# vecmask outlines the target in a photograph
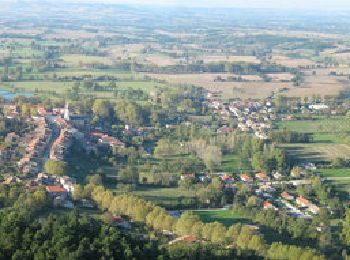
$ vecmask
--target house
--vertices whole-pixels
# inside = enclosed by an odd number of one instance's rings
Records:
[[[288,200],[289,200],[289,201],[294,199],[294,197],[287,192],[285,191],[284,191],[280,194],[283,199]]]
[[[184,236],[177,238],[174,240],[169,242],[170,245],[180,242],[184,242],[188,244],[192,244],[196,242],[197,242],[197,238],[195,236],[189,235],[184,235]]]
[[[265,192],[269,193],[274,192],[277,190],[270,185],[263,185],[259,187],[259,191],[261,192]]]
[[[242,181],[247,182],[252,182],[253,178],[252,180],[252,176],[251,178],[250,176],[246,174],[242,174],[240,177]]]
[[[121,216],[112,216],[111,219],[112,225],[114,225],[118,227],[126,229],[130,229],[131,227],[131,226],[130,222],[125,219]]]
[[[272,203],[268,201],[264,201],[263,203],[263,207],[265,210],[272,209],[276,211],[278,210]]]
[[[229,127],[225,126],[222,127],[217,129],[217,133],[226,133],[227,134],[233,131],[233,129]]]
[[[66,182],[63,186],[63,188],[67,190],[69,193],[73,193],[79,185],[71,182]]]
[[[225,174],[226,175],[221,176],[221,180],[227,184],[232,184],[234,182],[234,178]]]
[[[309,209],[312,213],[316,215],[317,214],[319,213],[320,209],[319,207],[313,204],[312,203],[309,207]]]
[[[2,183],[2,184],[9,185],[13,183],[16,183],[21,181],[18,177],[10,176],[6,178]]]
[[[66,199],[68,196],[68,191],[64,188],[58,185],[49,185],[51,186],[46,186],[46,190],[51,197],[60,197],[62,199]]]
[[[273,177],[278,180],[282,178],[283,177],[281,173],[277,172],[275,173],[274,173]]]
[[[125,144],[123,142],[116,138],[111,136],[105,135],[104,135],[99,139],[99,143],[104,144],[106,144],[110,146],[111,147],[117,147],[124,148],[125,146]]]
[[[261,172],[260,173],[256,173],[255,176],[258,180],[263,181],[267,181],[268,179],[268,177],[265,173]]]
[[[182,173],[180,178],[181,180],[190,179],[194,179],[196,177],[195,173]]]
[[[303,207],[307,207],[311,204],[309,200],[308,200],[304,197],[303,196],[300,196],[296,199],[296,203],[301,206]]]

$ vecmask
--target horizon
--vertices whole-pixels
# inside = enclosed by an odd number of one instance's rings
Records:
[[[171,8],[210,8],[221,9],[225,8],[240,9],[280,10],[285,11],[320,11],[324,12],[345,11],[350,10],[350,2],[343,0],[335,0],[331,2],[326,2],[319,0],[307,0],[309,1],[296,0],[292,2],[285,0],[280,1],[276,0],[268,0],[263,2],[259,0],[235,0],[234,2],[226,0],[219,0],[215,1],[209,0],[191,0],[187,1],[183,0],[164,0],[160,3],[154,0],[79,0],[63,0],[59,3],[68,4],[112,4],[128,6],[150,7]],[[0,3],[5,4],[15,4],[38,3],[42,2],[51,3],[57,3],[56,1],[50,0],[36,0],[32,1],[26,0],[0,0]]]
[[[300,10],[311,11],[315,10],[330,11],[341,11],[350,10],[350,2],[343,0],[336,0],[331,2],[318,0],[310,0],[306,1],[300,0],[296,0],[292,2],[287,0],[277,1],[279,0],[269,0],[265,1],[255,0],[235,0],[234,2],[226,0],[219,0],[215,1],[209,0],[192,0],[188,1],[182,0],[163,0],[160,4],[158,1],[150,0],[76,0],[66,0],[63,2],[78,3],[99,3],[112,4],[135,5],[147,6],[164,7],[173,7],[186,8],[191,7],[208,8],[206,7],[214,8],[234,8],[257,9],[295,10]],[[46,0],[49,2],[52,0]]]

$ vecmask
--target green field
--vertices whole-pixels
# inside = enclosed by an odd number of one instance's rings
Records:
[[[280,122],[276,125],[281,129],[284,128],[293,131],[308,133],[330,133],[332,134],[344,132],[348,132],[350,128],[350,120],[345,117],[335,117],[331,118],[326,118],[311,120],[304,120],[290,121]]]
[[[54,91],[57,93],[63,94],[69,88],[73,86],[73,82],[62,82],[42,81],[27,81],[25,82],[18,82],[10,83],[7,87],[6,89],[13,88],[17,88],[21,90],[21,91],[32,92],[37,91],[35,90],[42,91]]]
[[[207,223],[216,221],[222,223],[226,226],[231,226],[232,224],[239,223],[252,223],[249,219],[241,217],[239,214],[234,212],[230,210],[197,210],[192,212],[198,215],[199,215],[202,221]]]
[[[335,117],[331,118],[314,118],[314,120],[300,120],[296,121],[280,122],[277,124],[279,128],[304,133],[312,133],[312,139],[310,143],[284,144],[280,146],[285,149],[289,155],[301,161],[310,161],[317,162],[330,161],[336,158],[350,158],[350,145],[348,145],[348,137],[350,126],[350,120],[345,117]]]
[[[240,169],[241,167],[240,168],[241,163],[241,159],[236,155],[225,155],[224,157],[223,155],[222,161],[221,170],[225,172],[231,173],[236,171]]]
[[[138,186],[137,190],[130,192],[142,198],[143,199],[148,200],[158,205],[168,208],[175,208],[182,204],[186,204],[190,199],[194,204],[195,191],[191,190],[185,190],[177,188],[162,188],[156,187]],[[112,189],[115,193],[120,194],[124,192]]]
[[[321,169],[317,171],[319,171],[321,176],[324,177],[350,177],[350,169],[348,168],[344,168],[342,169]]]

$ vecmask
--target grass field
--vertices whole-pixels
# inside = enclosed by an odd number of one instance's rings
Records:
[[[281,122],[277,124],[280,129],[287,129],[293,131],[304,133],[311,133],[313,139],[312,143],[290,144],[281,145],[288,153],[290,155],[297,158],[302,161],[329,161],[337,157],[344,158],[350,158],[350,145],[347,145],[345,136],[349,133],[350,125],[350,120],[344,117],[337,117],[335,118],[322,118],[311,120],[304,120]]]
[[[225,155],[224,157],[223,155],[222,163],[221,167],[222,171],[227,172],[232,172],[236,171],[240,169],[241,159],[240,160],[239,156],[233,155]]]
[[[64,61],[66,63],[75,66],[79,65],[80,61],[81,62],[85,64],[99,64],[110,65],[112,64],[112,60],[111,59],[107,57],[95,56],[89,56],[74,54],[70,55],[66,55],[62,57],[61,57]]]
[[[317,171],[319,171],[321,176],[324,177],[350,177],[350,168],[344,168],[340,169],[321,169]]]
[[[29,81],[27,82],[16,82],[10,83],[10,87],[18,88],[22,91],[30,92],[34,92],[37,88],[38,91],[54,91],[57,93],[63,94],[66,90],[72,86],[73,86],[73,82],[62,82],[42,81]]]
[[[313,143],[309,143],[305,144],[286,144],[279,146],[287,151],[289,155],[298,159],[301,161],[312,161],[314,162],[329,161],[336,158],[350,158],[350,146],[346,144],[335,144]]]
[[[280,122],[276,125],[280,128],[285,128],[292,131],[302,132],[309,133],[337,133],[350,131],[350,120],[344,117],[338,117],[336,118],[332,118],[328,119],[326,118],[322,119],[310,120],[306,120],[288,121]]]
[[[243,223],[247,224],[252,222],[250,220],[246,218],[242,218],[239,214],[234,212],[230,210],[197,210],[192,212],[198,215],[199,215],[202,221],[207,223],[216,221],[222,223],[227,227],[233,225],[231,224],[239,223]]]
[[[138,186],[136,191],[132,191],[133,194],[138,196],[146,200],[152,201],[154,203],[161,206],[168,208],[173,208],[178,206],[182,201],[183,200],[193,199],[195,196],[195,191],[191,190],[185,190],[177,188],[162,188],[154,187]]]

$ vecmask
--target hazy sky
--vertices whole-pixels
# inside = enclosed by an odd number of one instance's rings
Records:
[[[84,2],[117,3],[131,3],[136,4],[159,5],[193,6],[204,6],[227,7],[244,7],[267,8],[282,8],[305,9],[329,9],[337,9],[339,10],[350,9],[350,0],[68,0],[66,1],[79,2],[77,1]]]

